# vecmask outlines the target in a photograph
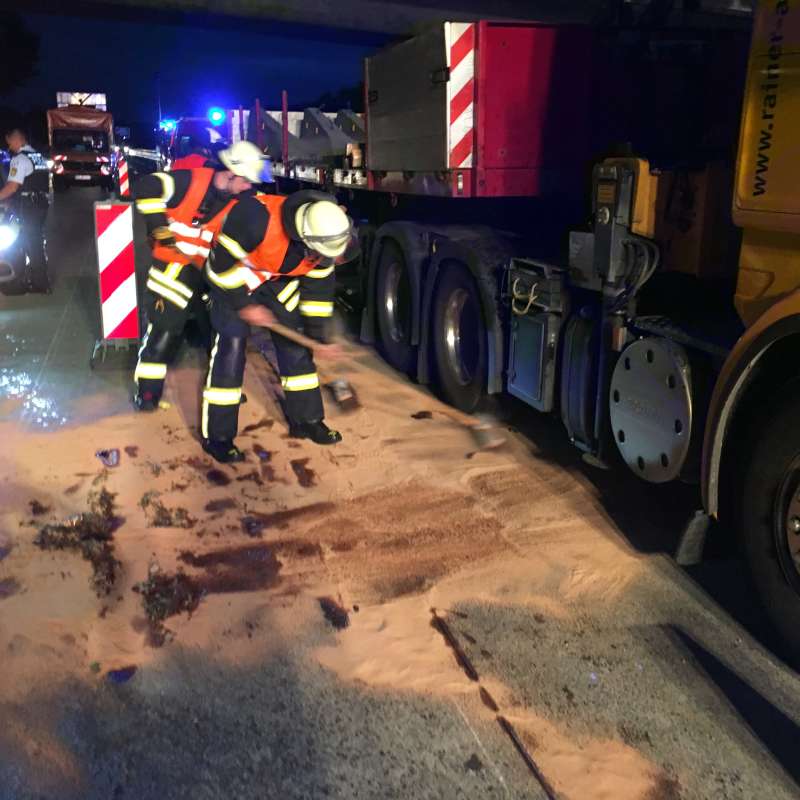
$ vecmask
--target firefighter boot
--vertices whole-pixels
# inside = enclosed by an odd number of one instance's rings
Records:
[[[319,445],[332,445],[341,442],[342,436],[340,432],[329,428],[322,419],[315,421],[290,423],[289,435],[293,438],[308,439]]]
[[[240,462],[245,459],[245,455],[235,446],[233,439],[223,440],[203,439],[202,440],[202,449],[218,462],[223,464]]]

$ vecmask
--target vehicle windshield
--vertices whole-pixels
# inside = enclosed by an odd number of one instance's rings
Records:
[[[108,134],[101,131],[92,131],[62,129],[53,131],[53,148],[77,152],[103,152],[109,150]]]

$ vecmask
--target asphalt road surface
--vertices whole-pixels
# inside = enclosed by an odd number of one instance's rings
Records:
[[[49,220],[49,252],[55,291],[51,296],[0,297],[0,433],[5,448],[0,479],[0,800],[31,798],[533,798],[649,800],[800,797],[800,678],[787,664],[756,603],[748,575],[729,553],[685,571],[669,557],[696,499],[693,487],[644,485],[626,473],[592,471],[568,445],[558,424],[510,403],[501,409],[514,441],[505,452],[464,457],[465,433],[436,419],[436,402],[354,343],[348,353],[364,408],[354,417],[337,417],[346,439],[331,455],[287,441],[277,406],[262,398],[270,377],[248,383],[242,422],[253,421],[249,464],[212,480],[212,464],[199,464],[192,396],[202,375],[203,354],[187,349],[170,377],[171,408],[144,420],[129,409],[131,353],[112,353],[94,372],[87,365],[98,327],[91,189],[73,189],[57,198]],[[32,543],[38,524],[75,513],[89,485],[109,487],[121,511],[115,538],[121,574],[109,595],[96,597],[87,584],[90,567],[73,553],[44,553]],[[173,634],[162,647],[153,646],[135,587],[156,563],[169,574],[177,563],[208,566],[200,606],[165,621]],[[146,491],[187,508],[192,523],[158,526],[147,515]],[[291,521],[255,534],[228,513],[262,521],[254,506]],[[121,467],[105,471],[93,455],[97,447],[125,445]],[[221,572],[223,552],[257,559]]]

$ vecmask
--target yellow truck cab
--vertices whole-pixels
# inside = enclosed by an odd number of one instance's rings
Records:
[[[712,516],[737,527],[763,601],[775,625],[798,653],[800,647],[800,4],[795,0],[762,0],[757,9],[750,55],[733,198],[733,220],[743,230],[734,304],[746,329],[722,367],[710,404],[704,444],[702,483],[704,506]]]

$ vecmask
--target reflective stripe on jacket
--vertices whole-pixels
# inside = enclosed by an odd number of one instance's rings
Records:
[[[200,209],[211,185],[215,172],[209,168],[191,169],[192,177],[188,190],[180,202],[176,207],[163,209],[168,219],[168,226],[175,239],[175,245],[170,247],[157,245],[153,249],[154,257],[166,262],[180,262],[202,268],[209,254],[214,241],[222,228],[225,218],[236,201],[232,200],[217,214],[210,220],[199,225]],[[182,255],[177,257],[176,250]]]

